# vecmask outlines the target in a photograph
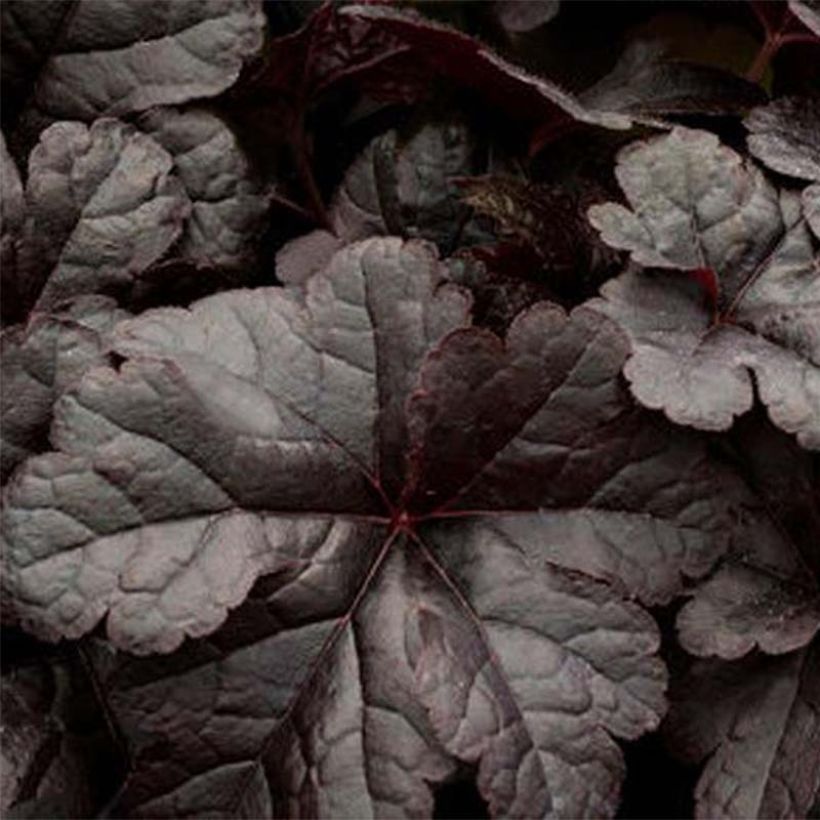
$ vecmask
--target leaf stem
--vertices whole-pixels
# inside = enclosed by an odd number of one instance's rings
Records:
[[[303,112],[299,112],[295,118],[295,123],[291,131],[290,147],[292,156],[303,191],[307,198],[311,213],[315,221],[320,227],[332,232],[332,227],[319,189],[314,176],[308,151]]]
[[[779,32],[771,33],[767,31],[766,38],[748,70],[746,74],[746,79],[750,82],[759,83],[770,64],[771,60],[784,42]]]

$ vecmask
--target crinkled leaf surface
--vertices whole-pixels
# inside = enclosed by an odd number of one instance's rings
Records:
[[[743,164],[741,158],[708,133],[678,128],[669,135],[631,145],[620,154],[617,175],[631,208],[611,203],[590,208],[590,220],[608,244],[631,251],[632,259],[642,266],[713,271],[718,285],[714,309],[688,279],[679,273],[650,274],[633,269],[606,285],[596,306],[619,322],[632,338],[632,355],[625,370],[635,396],[643,405],[662,410],[675,422],[709,430],[728,430],[733,418],[753,406],[753,373],[759,393],[773,421],[809,448],[820,449],[820,262],[795,194],[779,194],[757,169]]]
[[[60,119],[90,121],[101,116],[124,116],[159,105],[175,104],[218,94],[234,83],[244,62],[253,57],[262,45],[264,18],[257,0],[181,0],[160,4],[131,0],[67,0],[61,2],[35,3],[21,1],[2,3],[2,34],[4,95],[8,92],[22,115],[21,127],[31,134]]]
[[[97,292],[127,293],[142,273],[165,253],[180,234],[191,207],[182,184],[172,175],[173,159],[154,139],[114,119],[99,119],[89,127],[77,122],[56,123],[45,131],[30,157],[25,195],[26,209],[13,294],[18,299],[17,310],[33,306],[46,312],[68,297]]]
[[[406,139],[397,131],[391,131],[374,139],[348,169],[333,198],[328,214],[332,231],[315,231],[291,241],[277,254],[277,275],[287,283],[301,283],[325,265],[335,251],[357,240],[379,235],[397,235],[434,241],[445,254],[457,240],[462,243],[474,242],[481,234],[477,226],[469,220],[469,207],[460,201],[459,190],[454,180],[477,172],[477,153],[469,130],[461,122],[425,125]]]
[[[810,647],[778,657],[754,655],[739,662],[698,661],[684,678],[672,685],[670,713],[664,726],[672,749],[693,764],[706,760],[696,791],[696,817],[734,819],[807,817],[820,792],[820,721],[820,642],[815,641]]]
[[[766,165],[776,171],[790,176],[813,181],[820,181],[820,98],[798,97],[786,97],[754,109],[746,119],[745,124],[750,133],[748,140],[749,150]]]
[[[0,418],[2,430],[1,466],[0,473],[4,482],[14,467],[28,455],[47,449],[47,434],[53,405],[59,395],[88,369],[104,363],[107,335],[116,322],[127,317],[127,313],[117,308],[113,300],[98,296],[79,297],[53,313],[35,314],[26,324],[6,329],[0,337],[0,375],[3,385],[0,401]]]
[[[263,218],[267,210],[267,199],[231,129],[221,118],[205,110],[190,109],[182,112],[171,108],[156,108],[140,116],[138,122],[140,129],[149,134],[173,156],[175,169],[191,201],[191,215],[173,255],[195,264],[234,268],[250,263],[253,259],[254,241],[260,230]]]
[[[126,360],[118,369],[96,368],[59,400],[51,437],[59,451],[29,459],[8,485],[4,516],[6,584],[22,622],[46,637],[79,636],[106,616],[110,641],[135,653],[173,652],[165,658],[130,662],[104,676],[107,701],[133,747],[132,771],[120,800],[122,812],[143,816],[372,816],[432,813],[432,791],[459,763],[476,767],[478,787],[495,816],[598,816],[614,813],[624,765],[613,737],[633,738],[656,725],[663,710],[664,677],[653,620],[630,597],[664,602],[752,533],[775,549],[779,535],[749,491],[709,458],[700,440],[636,411],[618,381],[628,343],[612,322],[583,307],[569,316],[548,302],[536,305],[513,322],[505,340],[469,324],[469,299],[442,280],[444,270],[427,244],[382,237],[350,245],[301,288],[225,292],[184,309],[160,309],[116,326],[113,346]]]
[[[633,42],[624,52],[610,73],[580,95],[580,101],[590,109],[618,112],[646,117],[699,114],[720,115],[743,113],[751,107],[766,100],[765,92],[757,85],[719,68],[665,58],[662,44],[639,40]]]

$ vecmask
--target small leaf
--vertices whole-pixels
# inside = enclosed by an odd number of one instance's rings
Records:
[[[765,164],[774,170],[786,175],[812,181],[820,181],[820,98],[785,97],[753,110],[744,123],[750,133],[748,140],[749,150]]]
[[[820,450],[820,264],[795,193],[778,194],[758,170],[747,166],[711,134],[678,128],[670,134],[630,146],[620,153],[617,174],[632,209],[613,203],[591,207],[588,217],[608,244],[631,251],[632,259],[641,265],[685,270],[708,268],[716,273],[718,288],[717,315],[679,274],[633,270],[606,284],[595,306],[619,322],[631,337],[632,355],[624,371],[635,397],[648,408],[661,409],[675,422],[709,430],[728,430],[734,417],[751,409],[754,394],[751,374],[773,421],[783,430],[796,434],[803,447]]]

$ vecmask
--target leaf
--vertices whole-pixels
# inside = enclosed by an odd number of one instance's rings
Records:
[[[688,675],[674,684],[670,694],[672,705],[664,728],[672,748],[691,764],[706,761],[696,792],[696,817],[701,818],[786,818],[807,816],[820,787],[820,759],[816,753],[820,739],[820,723],[817,718],[820,707],[820,644],[816,641],[808,648],[777,657],[752,656],[739,662],[703,661],[696,663]]]
[[[429,85],[429,72],[423,70],[411,56],[409,48],[399,39],[368,21],[340,13],[342,7],[332,2],[323,2],[296,32],[274,39],[266,50],[264,65],[252,79],[252,86],[268,95],[285,119],[300,116],[320,97],[353,81],[377,99],[392,102],[412,102],[425,95]]]
[[[560,0],[506,0],[494,0],[492,5],[494,14],[499,23],[508,34],[513,35],[530,32],[547,23],[557,15],[560,9]]]
[[[46,449],[46,436],[51,419],[52,408],[58,396],[87,370],[105,362],[106,338],[116,322],[127,317],[127,312],[118,309],[113,301],[104,296],[81,297],[52,313],[34,315],[26,325],[9,328],[0,337],[0,372],[4,388],[0,399],[2,426],[2,480],[6,480],[12,469],[30,454]]]
[[[820,38],[820,10],[816,0],[788,0],[788,7],[792,14],[799,19],[802,24]]]
[[[714,271],[718,286],[717,314],[682,275],[629,271],[605,286],[594,306],[616,320],[630,335],[633,351],[624,371],[635,397],[648,408],[661,409],[675,422],[709,430],[728,430],[734,417],[751,409],[753,398],[752,372],[761,398],[776,426],[795,435],[805,448],[820,449],[820,265],[795,194],[779,195],[757,170],[743,165],[741,159],[708,133],[677,128],[671,134],[627,147],[620,155],[617,175],[633,211],[614,203],[591,207],[587,214],[607,244],[630,251],[634,261],[645,266]]]
[[[677,614],[677,627],[681,644],[693,655],[736,659],[756,648],[770,654],[781,654],[802,648],[812,641],[820,628],[820,511],[816,459],[803,451],[788,437],[752,416],[742,421],[732,433],[746,477],[786,540],[774,549],[762,539],[752,539],[728,558],[712,577],[696,586],[691,593],[692,599]]]
[[[14,293],[16,273],[16,264],[17,250],[23,221],[24,205],[23,189],[17,166],[8,152],[4,136],[0,132],[0,274],[4,296],[4,304],[3,317],[7,312],[5,306],[10,294]]]
[[[496,815],[600,816],[614,814],[624,764],[614,738],[632,738],[657,725],[663,710],[664,671],[653,621],[634,600],[666,601],[752,534],[776,551],[782,542],[759,503],[732,473],[710,458],[701,440],[636,410],[619,382],[628,342],[612,322],[584,307],[569,315],[545,302],[515,319],[504,341],[469,323],[469,298],[443,279],[445,271],[428,244],[378,237],[346,247],[302,287],[223,292],[184,309],[160,309],[117,325],[112,345],[124,364],[93,369],[58,401],[51,437],[58,451],[29,459],[8,484],[4,514],[6,586],[22,623],[51,639],[80,636],[105,619],[110,642],[133,653],[174,653],[100,672],[107,703],[133,749],[132,768],[116,809],[132,816],[373,816],[432,813],[432,789],[464,765],[476,767],[478,788]]]
[[[643,117],[657,118],[672,115],[690,115],[694,114],[719,116],[743,113],[752,106],[762,103],[766,98],[765,92],[757,85],[719,68],[664,57],[664,46],[651,41],[635,40],[627,47],[612,70],[580,95],[580,101],[590,109],[617,112]]]
[[[89,122],[100,116],[122,117],[160,105],[177,104],[221,93],[235,82],[243,64],[261,48],[264,19],[259,3],[253,0],[178,0],[160,6],[135,0],[64,0],[43,5],[12,1],[3,5],[3,75],[20,113],[19,127],[32,136],[56,120],[79,120]]]
[[[71,651],[60,655],[54,654],[16,665],[4,671],[2,682],[3,733],[0,737],[0,760],[2,764],[2,795],[0,802],[4,817],[15,818],[40,817],[65,818],[94,816],[112,796],[122,763],[121,757],[101,713],[79,652]],[[8,663],[9,645],[4,642],[4,661]]]
[[[682,609],[677,618],[678,633],[682,644],[690,653],[700,656],[716,656],[730,660],[741,657],[754,648],[770,654],[783,654],[803,647],[810,643],[820,628],[820,590],[802,580],[807,574],[804,569],[797,577],[785,579],[758,566],[740,563],[724,566],[710,579],[698,587],[695,598]]]
[[[30,157],[26,190],[26,213],[18,258],[17,289],[22,305],[46,312],[67,298],[86,293],[127,293],[146,269],[163,256],[181,232],[191,206],[180,182],[172,174],[173,160],[157,142],[131,127],[113,119],[100,119],[89,128],[80,123],[56,123],[45,131]]]
[[[395,36],[413,48],[413,55],[453,82],[478,91],[489,102],[517,119],[537,124],[547,119],[556,117],[616,130],[627,130],[632,124],[631,118],[614,113],[589,110],[571,95],[548,81],[535,76],[507,61],[467,34],[409,11],[378,4],[353,4],[343,8],[339,14],[371,22],[376,30]]]
[[[804,214],[806,220],[816,237],[820,238],[820,184],[814,184],[806,187],[802,193],[802,202]]]
[[[820,181],[820,99],[804,97],[784,97],[768,104],[754,109],[745,120],[745,126],[749,132],[748,145],[750,152],[773,170],[786,175],[812,181]]]
[[[374,139],[348,169],[333,198],[328,215],[332,231],[315,231],[291,241],[277,254],[277,274],[282,281],[293,284],[300,283],[325,266],[335,251],[357,240],[384,235],[398,235],[435,241],[444,253],[458,241],[469,243],[482,235],[478,227],[469,221],[469,208],[461,202],[457,180],[476,171],[476,150],[468,129],[460,122],[426,125],[406,138],[394,130]]]
[[[173,156],[175,169],[191,200],[191,214],[179,243],[174,252],[175,256],[198,264],[226,268],[238,268],[253,261],[253,241],[259,232],[268,207],[267,198],[253,174],[249,163],[230,128],[221,118],[204,110],[192,109],[183,112],[168,108],[156,108],[138,117],[139,128],[149,134]]]

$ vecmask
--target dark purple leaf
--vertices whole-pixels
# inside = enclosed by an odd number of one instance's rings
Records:
[[[235,82],[244,62],[255,56],[262,44],[264,18],[258,0],[175,0],[161,5],[137,0],[62,0],[46,3],[21,2],[4,2],[2,9],[3,80],[20,108],[22,130],[32,135],[56,120],[92,121],[99,116],[123,117],[159,105],[176,104],[219,94]]]
[[[114,324],[128,315],[107,298],[86,295],[52,313],[34,315],[26,324],[6,329],[0,337],[0,374],[4,388],[0,399],[2,430],[2,455],[0,474],[4,482],[14,467],[30,454],[48,449],[47,435],[54,403],[60,394],[90,368],[105,363],[106,338]]]
[[[594,206],[587,213],[607,244],[629,251],[639,265],[690,271],[707,268],[715,273],[719,287],[717,312],[680,273],[629,271],[605,286],[596,306],[617,321],[630,335],[633,350],[625,371],[635,397],[645,406],[663,410],[673,421],[709,430],[728,430],[734,416],[746,412],[753,404],[753,373],[759,393],[773,421],[786,432],[796,433],[804,447],[820,449],[820,265],[796,195],[786,192],[780,195],[759,171],[705,132],[676,128],[671,134],[631,145],[620,153],[617,174],[632,210],[616,203]]]
[[[706,762],[696,790],[696,817],[731,820],[807,817],[820,791],[820,720],[820,642],[815,641],[810,647],[778,657],[751,656],[739,662],[700,661],[681,679],[673,683],[670,693],[671,709],[664,728],[671,747],[690,763]]]
[[[372,23],[375,29],[391,34],[411,47],[415,58],[427,63],[436,71],[453,82],[475,90],[493,105],[506,111],[519,120],[535,124],[558,117],[616,130],[628,129],[632,123],[629,117],[615,113],[589,110],[571,95],[548,81],[535,76],[500,57],[479,41],[462,32],[409,11],[381,4],[354,4],[343,8],[340,14]]]
[[[449,778],[459,765],[476,766],[479,790],[495,815],[601,816],[614,813],[624,765],[614,737],[633,738],[656,725],[663,710],[664,669],[656,655],[659,635],[647,613],[623,596],[664,603],[723,555],[754,537],[776,551],[782,539],[763,508],[733,474],[711,459],[700,440],[635,410],[619,381],[628,343],[614,323],[585,308],[572,314],[544,302],[519,315],[504,340],[469,324],[469,298],[442,280],[446,270],[424,243],[380,237],[346,247],[303,286],[228,292],[183,309],[160,309],[116,326],[112,346],[126,361],[118,368],[94,368],[58,401],[51,437],[59,451],[29,459],[9,482],[4,513],[6,585],[21,623],[50,639],[80,636],[105,618],[109,640],[133,653],[175,652],[166,659],[129,663],[106,679],[106,700],[133,748],[132,768],[119,809],[135,816],[366,816],[392,813],[431,814],[432,786]]]
[[[746,119],[745,124],[750,133],[748,140],[749,150],[767,166],[782,174],[812,181],[820,181],[820,98],[786,97],[754,109]]]
[[[279,113],[283,120],[278,126],[286,130],[292,127],[293,119],[301,119],[307,109],[321,97],[352,82],[379,100],[390,102],[413,102],[429,92],[429,73],[413,59],[410,48],[398,38],[365,20],[340,14],[341,5],[326,1],[315,9],[297,32],[273,40],[266,49],[264,64],[253,76],[248,91],[263,94]]]

